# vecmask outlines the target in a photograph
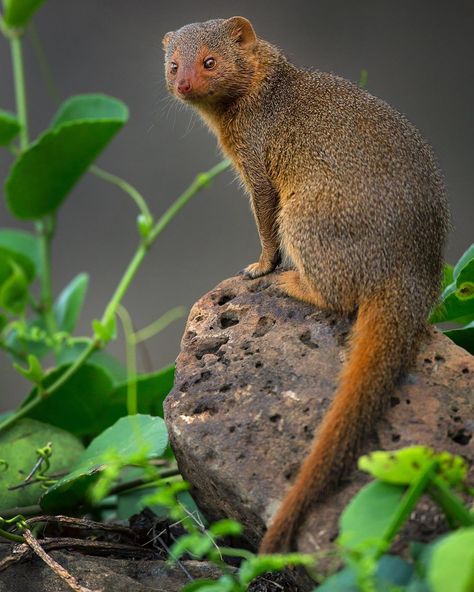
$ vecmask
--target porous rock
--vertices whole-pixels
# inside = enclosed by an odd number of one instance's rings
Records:
[[[79,584],[91,590],[100,590],[104,592],[179,592],[191,579],[201,578],[218,579],[221,574],[218,568],[206,562],[186,561],[182,563],[182,568],[177,565],[171,566],[164,560],[136,560],[107,557],[89,556],[67,551],[53,551],[49,554],[63,567],[76,578]],[[38,558],[34,558],[28,561],[15,564],[0,573],[0,592],[70,592],[71,588],[53,572],[51,568]],[[4,554],[0,551],[0,556]]]
[[[274,285],[275,273],[255,280],[234,277],[224,281],[198,301],[191,310],[177,361],[175,386],[165,403],[166,422],[181,472],[190,483],[197,502],[211,519],[227,515],[244,523],[248,540],[255,546],[290,486],[302,460],[308,451],[314,434],[334,394],[338,375],[347,356],[347,340],[353,320],[322,311],[283,295]],[[474,358],[434,329],[420,351],[415,365],[392,394],[390,408],[363,452],[378,449],[388,450],[420,444],[462,455],[472,464],[474,457]],[[349,500],[368,479],[355,468],[337,492],[309,513],[297,541],[300,551],[328,551],[337,535],[339,514]],[[428,541],[443,527],[441,519],[428,503],[410,523],[410,537]]]

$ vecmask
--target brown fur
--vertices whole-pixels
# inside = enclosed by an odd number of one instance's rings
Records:
[[[345,80],[331,74],[301,70],[290,64],[279,50],[256,36],[250,23],[241,17],[190,24],[164,37],[166,78],[169,90],[197,109],[217,136],[224,152],[231,158],[249,193],[262,245],[260,260],[246,268],[246,275],[254,278],[274,270],[282,252],[297,269],[280,275],[279,285],[287,294],[320,307],[343,312],[359,311],[351,340],[351,353],[340,378],[337,393],[296,479],[261,544],[260,552],[283,551],[291,547],[299,523],[310,505],[329,493],[353,464],[361,444],[387,406],[388,396],[401,372],[413,358],[429,312],[437,298],[449,217],[443,183],[430,147],[406,119],[387,104]],[[178,81],[188,81],[192,89],[185,96],[178,94]],[[209,56],[215,59],[215,67],[206,71],[202,62]],[[170,70],[172,61],[177,65],[175,74]]]

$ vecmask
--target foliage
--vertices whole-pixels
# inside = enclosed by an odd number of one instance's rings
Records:
[[[128,109],[121,100],[101,94],[77,95],[63,102],[49,126],[33,142],[29,140],[25,85],[22,58],[22,38],[31,18],[46,0],[4,0],[0,28],[11,47],[16,97],[16,114],[0,109],[0,146],[12,154],[12,163],[4,185],[8,208],[18,220],[34,222],[32,231],[0,228],[0,346],[12,360],[13,368],[31,383],[31,390],[19,408],[0,417],[0,512],[6,517],[19,508],[51,512],[93,508],[100,511],[104,498],[113,499],[119,516],[127,516],[146,505],[182,524],[187,533],[170,549],[173,562],[184,556],[207,559],[222,569],[220,580],[196,580],[184,587],[184,592],[244,592],[258,575],[292,566],[314,567],[314,557],[300,554],[257,556],[247,550],[224,546],[223,541],[240,536],[242,527],[233,520],[223,520],[206,527],[170,457],[162,404],[173,383],[173,365],[149,374],[136,374],[136,346],[183,314],[183,308],[173,309],[146,327],[136,331],[121,301],[154,240],[196,193],[230,165],[226,160],[199,176],[165,213],[155,220],[141,194],[125,180],[95,166],[94,162],[128,120]],[[340,552],[348,567],[326,580],[318,590],[387,590],[468,592],[474,588],[474,518],[457,492],[473,495],[465,486],[466,468],[463,459],[418,446],[391,453],[376,453],[360,459],[360,467],[376,479],[360,491],[346,508],[340,519]],[[79,180],[89,172],[124,190],[137,205],[137,247],[101,317],[91,321],[91,335],[77,336],[75,331],[87,293],[89,281],[88,273],[78,272],[56,297],[52,293],[51,245],[55,234],[57,214]],[[444,332],[454,341],[474,354],[474,244],[454,267],[446,266],[442,301],[431,317],[432,323],[455,322],[462,326]],[[389,555],[390,546],[423,495],[429,495],[442,510],[453,532],[428,545],[412,544],[410,561]],[[105,350],[107,344],[117,336],[117,320],[122,324],[126,345],[126,369]],[[0,535],[19,542],[24,517],[0,518]],[[229,568],[224,558],[239,559],[238,570]],[[360,86],[366,85],[367,72],[361,73]]]
[[[431,323],[442,323],[449,322],[459,324],[459,328],[445,330],[444,333],[457,344],[474,355],[474,244],[472,244],[462,256],[454,267],[446,265],[444,272],[443,290],[440,303],[431,316]]]
[[[456,491],[473,494],[466,485],[467,466],[463,458],[446,453],[437,453],[423,446],[415,446],[392,452],[375,452],[359,459],[359,468],[371,474],[376,479],[360,490],[341,515],[339,545],[348,565],[339,573],[326,580],[318,590],[326,592],[340,590],[368,592],[391,589],[410,592],[441,592],[449,589],[458,592],[469,592],[474,582],[474,547],[468,545],[474,538],[474,513],[467,508]],[[428,545],[413,544],[411,548],[411,561],[387,555],[392,543],[414,510],[423,495],[428,495],[440,507],[453,531]],[[454,556],[456,568],[453,574],[453,560]]]
[[[0,109],[0,144],[14,155],[4,186],[7,205],[14,217],[34,222],[34,232],[9,228],[0,228],[0,346],[12,359],[14,369],[32,383],[32,390],[19,408],[0,420],[0,434],[24,416],[68,430],[86,443],[129,412],[162,416],[162,403],[172,384],[173,368],[169,366],[151,374],[138,376],[124,368],[103,350],[117,334],[116,321],[124,295],[151,246],[162,231],[188,201],[229,165],[225,160],[206,173],[201,173],[191,185],[161,217],[155,220],[144,198],[128,183],[92,164],[128,120],[128,109],[121,100],[101,94],[89,94],[70,97],[60,106],[47,129],[31,142],[28,136],[27,104],[22,55],[22,38],[31,18],[44,2],[37,0],[4,0],[0,28],[11,47],[17,109],[15,114]],[[123,189],[138,206],[137,235],[138,247],[109,301],[101,318],[92,319],[92,335],[76,336],[74,332],[86,297],[89,281],[88,274],[81,272],[74,276],[55,299],[52,291],[51,246],[54,237],[58,211],[82,176],[91,172]],[[177,307],[144,329],[127,332],[127,364],[135,352],[136,344],[153,336],[186,311]]]

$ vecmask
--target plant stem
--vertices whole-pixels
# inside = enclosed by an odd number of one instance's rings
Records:
[[[54,333],[56,328],[54,317],[51,312],[52,306],[51,262],[50,251],[50,247],[54,226],[54,221],[51,215],[45,219],[37,222],[36,227],[40,248],[42,309],[48,331],[51,336]],[[19,135],[20,147],[21,152],[25,151],[28,147],[29,143],[28,130],[28,121],[25,79],[22,46],[22,39],[19,33],[14,33],[9,38],[11,50],[14,81],[17,117],[20,123],[21,127]]]
[[[23,537],[21,536],[15,535],[6,531],[2,529],[0,529],[0,537],[2,537],[13,542],[19,543],[23,543],[24,541]]]
[[[28,128],[27,109],[24,72],[22,48],[21,39],[18,35],[10,36],[10,44],[14,79],[16,106],[17,116],[21,126],[19,135],[20,143],[20,147],[22,151],[26,149],[29,143],[28,136]]]
[[[141,243],[132,259],[126,269],[110,301],[109,302],[101,319],[101,323],[107,326],[109,322],[111,322],[115,316],[117,307],[120,303],[143,260],[149,247],[143,243]]]
[[[187,308],[183,306],[178,306],[169,310],[156,320],[154,322],[134,333],[133,336],[134,343],[137,344],[149,339],[166,328],[170,324],[176,320],[183,317],[187,312]]]
[[[453,493],[449,486],[439,477],[435,476],[432,480],[432,484],[428,491],[430,496],[441,508],[448,518],[458,523],[463,527],[474,526],[474,516],[463,503],[461,499]]]
[[[230,167],[230,161],[226,159],[217,164],[206,173],[198,174],[192,183],[159,219],[147,238],[148,244],[152,244],[156,238],[189,200],[199,191],[206,186],[210,184],[213,179],[221,173]]]
[[[56,321],[52,312],[53,298],[51,271],[51,245],[54,229],[54,219],[51,215],[36,222],[36,228],[39,245],[40,258],[41,298],[41,303],[40,307],[42,316],[44,317],[48,334],[51,336],[56,332]]]
[[[216,165],[207,172],[199,174],[188,188],[170,207],[160,218],[145,241],[140,244],[125,271],[117,287],[102,316],[101,323],[106,326],[114,319],[117,309],[146,254],[152,244],[163,230],[193,196],[206,186],[219,174],[228,168],[231,164],[227,159]],[[0,432],[34,409],[40,402],[59,389],[87,360],[94,351],[105,345],[96,340],[92,340],[75,361],[46,391],[38,394],[0,423]]]
[[[143,216],[152,221],[152,216],[145,200],[141,194],[129,183],[123,179],[104,170],[94,165],[93,165],[88,169],[91,173],[105,181],[113,184],[117,186],[129,195],[133,199]]]
[[[401,500],[396,513],[384,534],[383,539],[387,546],[377,550],[375,558],[379,559],[387,549],[390,544],[404,523],[408,518],[412,512],[418,501],[425,491],[429,483],[432,478],[437,466],[437,461],[432,461],[421,474],[418,480],[411,484]]]
[[[99,349],[99,345],[96,341],[92,341],[88,346],[74,362],[47,390],[37,394],[29,401],[20,407],[13,413],[0,423],[0,432],[7,428],[18,420],[25,416],[41,402],[41,401],[50,396],[64,384],[77,371],[96,349]]]
[[[121,321],[125,337],[126,351],[127,388],[127,411],[128,415],[134,415],[138,413],[137,402],[137,370],[136,349],[136,345],[133,338],[134,336],[132,320],[126,308],[120,304],[117,307],[116,312]]]

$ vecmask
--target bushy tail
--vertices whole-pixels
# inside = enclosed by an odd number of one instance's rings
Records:
[[[301,467],[294,484],[285,498],[260,546],[260,553],[282,552],[289,549],[301,520],[311,504],[319,500],[334,488],[355,462],[362,442],[375,425],[389,401],[389,396],[402,370],[411,360],[422,328],[422,324],[407,300],[406,292],[402,298],[399,286],[396,293],[384,292],[361,304],[351,338],[351,351],[347,362],[340,375],[339,387],[314,440],[311,451]]]

